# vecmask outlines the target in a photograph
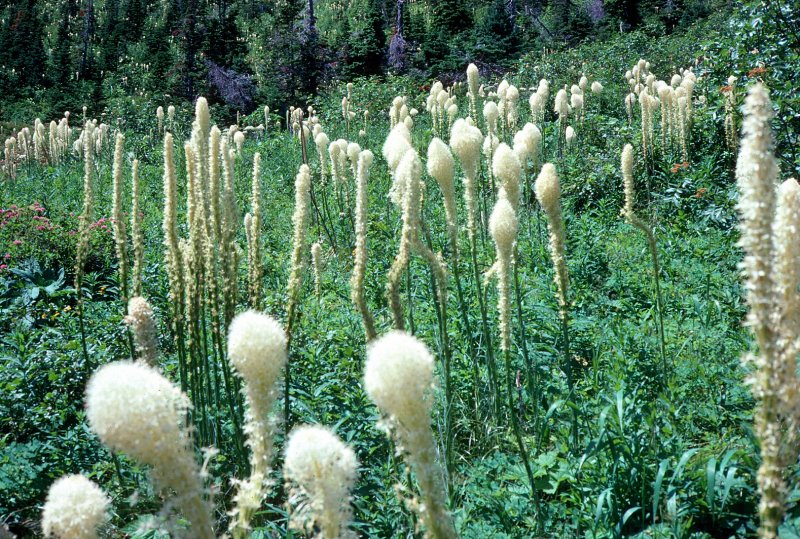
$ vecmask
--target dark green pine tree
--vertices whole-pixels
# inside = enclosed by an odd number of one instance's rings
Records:
[[[572,12],[572,4],[571,0],[554,0],[552,4],[552,13],[553,25],[552,29],[555,36],[561,41],[565,41],[569,38]]]
[[[100,41],[98,48],[99,52],[99,69],[105,71],[113,70],[118,64],[126,42],[125,41],[124,29],[126,25],[120,4],[120,0],[106,0],[103,6],[103,13],[100,18],[101,22],[98,34]]]
[[[80,80],[94,80],[99,74],[99,70],[95,69],[94,55],[93,51],[96,39],[96,28],[97,20],[95,0],[85,0],[79,13],[79,15],[82,20],[82,30],[80,36],[81,41],[80,46],[81,51],[78,72]]]
[[[254,33],[262,43],[260,48],[257,68],[261,75],[261,97],[276,111],[278,106],[285,107],[289,104],[296,104],[302,77],[301,66],[301,42],[298,30],[302,29],[303,0],[287,0],[267,4],[267,9],[261,16]]]
[[[321,79],[324,66],[323,52],[316,23],[315,6],[315,0],[307,0],[306,8],[302,20],[295,23],[295,32],[299,40],[299,55],[292,66],[297,83],[297,88],[301,93],[301,97],[307,101],[313,95],[317,93]]]
[[[384,55],[386,44],[386,26],[379,0],[354,0],[351,10],[355,15],[354,20],[351,24],[352,29],[347,40],[348,62],[347,70],[349,75],[372,75],[380,73],[384,62]]]
[[[140,36],[139,41],[143,46],[143,58],[135,58],[134,61],[139,61],[149,64],[151,76],[146,89],[156,94],[163,94],[180,95],[181,89],[176,82],[180,80],[180,64],[170,51],[170,36],[179,35],[180,29],[177,4],[172,0],[159,5],[158,3],[147,5],[143,7]]]
[[[78,6],[76,0],[65,0],[60,7],[55,40],[49,59],[47,71],[47,84],[59,91],[51,93],[56,115],[62,111],[79,108],[84,101],[76,96],[74,74],[76,65],[73,54],[76,44],[69,35],[75,31],[74,17],[78,12]]]
[[[520,35],[509,15],[506,4],[506,0],[494,0],[477,22],[474,29],[474,40],[473,58],[488,63],[501,63],[513,58],[520,50]]]
[[[603,7],[608,17],[610,23],[616,26],[613,30],[619,30],[619,24],[622,23],[624,31],[631,30],[636,28],[641,22],[641,16],[639,8],[639,0],[607,0],[603,2]]]
[[[432,18],[432,25],[439,33],[442,38],[449,39],[471,26],[471,15],[467,8],[465,0],[429,0]]]
[[[239,12],[238,4],[227,0],[221,0],[217,2],[216,11],[219,17],[208,19],[208,45],[205,49],[205,54],[208,59],[222,66],[237,69],[241,68],[242,59],[246,51],[246,45],[241,39],[240,27],[235,23]]]
[[[424,42],[427,34],[424,17],[415,15],[413,12],[416,5],[409,5],[408,0],[404,0],[401,4],[402,33],[405,40],[410,44],[418,44]]]
[[[273,11],[274,27],[276,31],[283,32],[291,32],[294,28],[295,23],[299,20],[305,6],[304,0],[286,0],[274,3]]]
[[[16,94],[18,87],[16,83],[16,71],[12,72],[11,67],[13,66],[10,54],[10,48],[13,38],[11,28],[11,8],[4,4],[0,19],[0,64],[6,68],[0,70],[0,92],[7,98],[13,98]],[[7,4],[7,0],[3,3]]]
[[[182,94],[185,98],[194,99],[198,93],[197,88],[200,77],[200,70],[197,57],[202,45],[202,32],[198,28],[198,21],[201,11],[198,5],[198,0],[178,0],[181,7],[181,25],[178,35],[182,38],[181,43],[183,62],[181,66]]]
[[[344,9],[336,19],[336,31],[332,33],[325,42],[328,47],[335,52],[335,58],[337,74],[345,78],[349,78],[354,74],[352,69],[351,46],[354,40],[352,35],[354,31],[351,27],[350,15]],[[353,23],[358,24],[357,20]]]
[[[470,26],[470,17],[463,0],[428,0],[429,20],[423,45],[426,62],[430,65],[433,72],[445,71],[460,67],[461,61],[453,51],[459,49],[456,38],[462,30]]]
[[[72,19],[77,13],[77,5],[74,0],[66,0],[60,7],[58,27],[56,35],[56,39],[51,56],[51,64],[48,69],[48,74],[49,84],[62,89],[66,89],[72,78],[74,67],[73,58],[71,52],[73,45],[70,39],[70,34],[73,29]]]
[[[46,59],[43,38],[42,24],[37,11],[37,0],[12,0],[9,6],[4,11],[4,22],[0,34],[0,42],[2,50],[0,54],[4,71],[8,72],[13,69],[13,75],[7,73],[4,77],[8,86],[4,89],[8,95],[21,95],[24,89],[41,85],[46,82],[44,75]]]

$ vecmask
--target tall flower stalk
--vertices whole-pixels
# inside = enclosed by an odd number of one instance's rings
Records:
[[[181,252],[177,226],[177,189],[174,159],[174,148],[173,137],[171,133],[166,133],[164,140],[164,205],[162,227],[164,238],[166,264],[169,281],[169,296],[172,313],[172,328],[177,344],[181,390],[186,392],[188,385],[188,376],[184,338],[184,271],[183,256]]]
[[[725,118],[724,122],[725,132],[725,137],[728,148],[732,152],[736,151],[739,142],[735,115],[737,100],[736,83],[738,79],[732,75],[728,78],[728,85],[722,89],[725,96]]]
[[[287,361],[287,338],[281,325],[271,317],[252,310],[240,314],[232,320],[228,341],[228,359],[244,382],[244,393],[247,403],[246,425],[247,443],[250,449],[250,475],[248,479],[236,482],[238,489],[235,498],[235,508],[232,513],[231,531],[236,539],[246,536],[251,518],[260,506],[270,483],[269,475],[273,449],[274,421],[270,414],[278,393],[278,380]]]
[[[512,205],[505,197],[500,197],[497,202],[489,220],[489,229],[496,248],[497,257],[496,268],[498,287],[498,307],[500,322],[500,347],[504,355],[506,375],[508,411],[520,455],[527,475],[532,496],[535,496],[535,482],[528,457],[528,453],[522,437],[514,401],[514,381],[511,363],[511,281],[514,247],[518,231],[519,222]]]
[[[126,224],[123,218],[123,155],[125,138],[122,133],[117,133],[116,137],[113,164],[113,196],[112,205],[113,227],[120,285],[123,303],[127,304],[129,291],[128,284],[128,266],[127,237]]]
[[[291,260],[291,271],[287,287],[287,321],[286,325],[287,341],[287,349],[290,345],[295,321],[306,262],[304,255],[305,251],[311,179],[309,166],[302,164],[295,179],[295,207],[292,219],[293,227],[293,244]],[[291,366],[287,360],[286,366],[284,396],[284,422],[288,427],[290,423],[290,396]]]
[[[569,302],[568,298],[569,284],[569,276],[565,256],[565,232],[560,198],[561,193],[559,180],[554,166],[550,163],[545,163],[535,182],[536,196],[548,219],[549,241],[549,248],[554,270],[554,280],[557,287],[557,295],[561,322],[563,361],[563,367],[566,374],[570,399],[575,398],[574,385],[573,360],[571,356],[569,328]],[[573,419],[571,427],[573,447],[577,447],[578,439],[577,410],[573,406]]]
[[[469,124],[466,120],[460,119],[455,122],[451,131],[450,146],[461,162],[463,171],[464,199],[467,216],[467,234],[470,247],[470,251],[473,281],[481,315],[481,324],[483,337],[486,347],[486,361],[492,392],[491,398],[495,417],[499,419],[500,397],[491,334],[489,327],[487,311],[481,287],[480,272],[478,268],[477,255],[478,176],[480,164],[480,155],[483,136],[478,128]]]
[[[663,383],[666,388],[669,373],[667,361],[663,317],[663,300],[660,285],[660,268],[656,238],[652,227],[643,219],[636,214],[634,208],[635,193],[633,169],[634,165],[633,147],[627,143],[623,150],[621,160],[621,166],[624,184],[625,204],[622,211],[623,216],[627,222],[639,229],[645,234],[653,268],[653,278],[659,341],[659,351],[661,358]]]
[[[82,141],[84,156],[84,182],[83,189],[84,193],[83,208],[79,219],[78,238],[76,253],[75,278],[75,287],[79,319],[79,327],[81,339],[81,344],[86,368],[90,370],[91,366],[86,339],[84,317],[83,282],[86,260],[88,256],[90,228],[94,212],[94,153],[95,145],[94,126],[91,121],[86,121],[82,136]]]
[[[420,216],[420,208],[421,188],[420,184],[421,164],[419,157],[414,150],[408,149],[398,164],[395,174],[396,184],[401,190],[396,197],[401,201],[402,217],[402,225],[400,243],[397,254],[388,273],[386,292],[392,314],[394,326],[399,330],[405,330],[405,324],[400,296],[400,290],[401,278],[409,263],[413,245],[418,231]]]
[[[261,256],[261,216],[260,201],[261,197],[260,178],[260,169],[261,158],[260,153],[255,153],[253,161],[253,171],[251,193],[251,208],[250,219],[246,220],[245,227],[248,243],[248,286],[250,306],[254,309],[260,308],[262,292],[262,278],[263,270]]]
[[[751,88],[745,101],[741,148],[737,163],[737,182],[741,193],[739,204],[741,238],[739,242],[745,253],[743,264],[747,302],[749,307],[746,323],[755,335],[759,352],[745,356],[745,361],[756,367],[750,381],[757,404],[754,417],[755,431],[760,443],[761,461],[757,476],[758,488],[761,499],[759,506],[760,526],[758,532],[762,539],[776,539],[785,512],[788,493],[787,469],[796,462],[798,455],[797,435],[800,418],[796,356],[799,350],[800,332],[797,288],[800,283],[800,250],[797,245],[796,230],[800,223],[800,187],[795,180],[789,179],[781,186],[776,200],[775,184],[778,178],[778,169],[770,123],[773,114],[772,105],[763,86],[757,84]]]
[[[454,178],[455,174],[454,168],[455,164],[451,151],[440,139],[434,138],[429,146],[427,167],[429,173],[438,183],[442,192],[446,218],[448,239],[450,248],[449,256],[454,277],[462,322],[467,335],[467,341],[473,365],[475,420],[479,421],[477,415],[479,400],[479,379],[477,357],[473,336],[472,328],[462,287],[459,263],[458,231],[458,221]],[[448,367],[446,378],[448,385],[450,376]],[[477,68],[471,63],[471,67],[477,72]],[[474,89],[477,95],[477,83]]]
[[[139,159],[134,159],[132,165],[132,194],[131,217],[131,232],[133,248],[132,291],[133,296],[141,296],[142,292],[142,274],[144,270],[144,237],[142,229],[142,212],[140,204],[141,189],[140,188],[139,165]]]
[[[422,164],[418,154],[413,148],[402,146],[402,139],[398,138],[401,150],[405,148],[394,172],[393,197],[402,210],[402,224],[400,245],[387,279],[387,294],[396,329],[405,330],[405,324],[402,306],[400,302],[399,288],[403,273],[407,270],[412,252],[415,252],[426,261],[430,269],[441,347],[441,354],[445,375],[446,408],[445,413],[446,433],[445,448],[447,455],[448,471],[451,471],[451,428],[449,416],[452,396],[449,374],[451,357],[447,321],[447,274],[441,255],[433,252],[431,248],[423,242],[420,236],[422,229]],[[434,158],[436,173],[445,179],[447,165],[441,159],[441,154]],[[390,150],[393,143],[389,140],[388,145]]]
[[[456,208],[454,176],[454,160],[449,148],[441,139],[434,138],[430,144],[428,150],[427,171],[436,181],[442,192],[444,203],[448,236],[451,248],[452,264],[455,273],[458,274],[457,258],[458,254],[457,239],[458,234]],[[451,352],[448,331],[447,300],[446,290],[447,284],[446,280],[440,277],[440,281],[437,285],[439,298],[439,310],[440,334],[442,343],[446,406],[445,413],[445,458],[449,473],[452,473],[453,439],[452,424],[453,402],[451,371]],[[443,263],[440,256],[433,255],[432,251],[425,245],[427,258],[431,261],[433,271],[444,273]],[[457,276],[458,289],[460,298],[460,281]]]
[[[478,104],[480,81],[480,75],[476,64],[470,63],[467,69],[468,92],[470,116],[474,124],[477,124],[479,118],[478,111]]]
[[[356,182],[355,235],[356,240],[354,254],[354,267],[350,283],[351,287],[351,299],[361,316],[367,342],[371,341],[377,336],[374,319],[366,303],[364,285],[367,257],[367,219],[369,171],[374,158],[373,153],[367,149],[360,153],[357,167]]]
[[[431,393],[434,386],[434,360],[427,348],[422,342],[402,331],[393,331],[374,341],[368,349],[364,373],[364,384],[367,394],[380,410],[384,418],[382,424],[391,435],[416,474],[422,499],[416,506],[426,531],[425,537],[432,539],[453,539],[457,537],[451,516],[448,511],[440,469],[436,462],[437,451],[430,425],[433,401]]]
[[[90,379],[86,391],[86,414],[91,428],[110,449],[123,452],[140,462],[151,467],[151,476],[157,488],[164,493],[167,501],[163,510],[165,516],[177,511],[189,520],[189,528],[184,531],[173,525],[171,530],[176,536],[197,539],[214,539],[211,505],[205,497],[200,467],[196,463],[192,448],[190,431],[184,427],[186,410],[191,406],[188,398],[159,373],[143,363],[115,362],[102,366]]]
[[[156,367],[159,353],[158,340],[158,334],[154,314],[152,309],[148,302],[143,298],[139,296],[135,296],[129,300],[127,308],[128,315],[123,319],[130,329],[135,343],[135,349],[138,355],[138,360],[152,367]]]
[[[561,89],[557,92],[554,105],[554,112],[558,115],[559,129],[558,145],[559,153],[559,157],[563,156],[564,147],[566,140],[567,121],[570,110],[566,89]]]

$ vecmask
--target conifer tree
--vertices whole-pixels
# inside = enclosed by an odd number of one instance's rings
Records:
[[[353,23],[353,27],[347,43],[349,54],[348,60],[350,73],[357,75],[371,75],[380,73],[383,66],[386,41],[385,25],[379,0],[353,0],[353,12],[358,14]]]
[[[477,58],[485,62],[497,63],[512,57],[518,52],[520,45],[520,38],[519,33],[509,15],[505,0],[494,0],[478,22],[474,30],[475,42],[473,54]]]

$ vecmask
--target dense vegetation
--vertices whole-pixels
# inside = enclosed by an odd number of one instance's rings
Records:
[[[484,73],[499,73],[525,52],[557,48],[641,27],[650,37],[675,31],[725,6],[724,0],[686,0],[663,2],[651,0],[593,0],[589,2],[530,0],[278,0],[7,0],[0,3],[0,111],[4,117],[27,122],[33,114],[49,117],[90,104],[92,114],[99,116],[105,106],[116,109],[125,96],[193,99],[200,94],[229,107],[226,118],[238,112],[251,113],[259,103],[269,103],[274,110],[296,104],[322,87],[357,76],[404,72],[425,77],[459,77],[469,62],[477,62]]]
[[[160,537],[170,525],[156,519],[164,496],[148,480],[149,468],[125,452],[108,452],[84,407],[87,382],[99,366],[140,355],[124,322],[128,297],[139,292],[152,305],[159,335],[157,369],[191,397],[196,460],[205,458],[218,532],[228,529],[238,485],[253,465],[243,435],[246,403],[227,358],[227,329],[233,314],[255,306],[290,328],[288,393],[281,394],[273,413],[284,420],[274,430],[273,484],[252,520],[253,537],[285,536],[301,509],[283,465],[289,429],[300,424],[328,425],[355,453],[360,464],[352,495],[352,530],[364,537],[414,536],[429,528],[417,505],[420,470],[407,468],[396,444],[375,426],[380,415],[363,383],[367,350],[362,319],[351,301],[356,189],[350,165],[332,173],[327,145],[318,156],[311,129],[316,121],[330,140],[349,139],[375,155],[369,176],[365,300],[380,336],[398,324],[385,295],[386,279],[399,248],[402,211],[387,198],[397,177],[383,153],[396,96],[404,96],[414,147],[425,162],[434,135],[451,143],[449,113],[425,110],[433,76],[462,81],[468,61],[477,59],[485,87],[475,121],[487,135],[482,102],[495,101],[502,76],[519,89],[517,129],[533,121],[543,134],[538,156],[525,158],[511,284],[510,351],[503,355],[496,278],[486,277],[497,256],[489,221],[501,181],[481,156],[474,267],[460,180],[466,171],[457,158],[458,259],[453,256],[441,189],[425,171],[421,243],[442,254],[447,268],[447,305],[438,307],[438,282],[429,260],[414,255],[400,282],[404,325],[434,353],[436,365],[432,423],[448,505],[460,537],[754,537],[759,525],[759,434],[753,430],[755,400],[746,381],[755,368],[741,359],[755,345],[743,321],[748,310],[741,281],[735,166],[745,89],[760,81],[769,89],[776,113],[773,125],[782,179],[800,173],[800,106],[794,84],[800,50],[800,5],[757,2],[710,14],[713,3],[675,1],[667,11],[654,2],[386,2],[316,3],[316,23],[309,28],[306,2],[128,2],[50,3],[31,0],[3,7],[2,50],[2,118],[13,135],[39,114],[46,125],[68,109],[74,133],[64,151],[17,149],[3,161],[0,193],[0,520],[21,537],[36,534],[49,485],[64,474],[83,473],[111,495],[109,537]],[[165,255],[164,133],[174,136],[178,235],[191,239],[195,232],[183,142],[192,136],[196,105],[187,98],[209,92],[213,123],[239,120],[222,134],[236,156],[228,178],[237,217],[232,236],[204,255],[216,284],[186,269],[197,299],[197,331],[186,338],[176,322],[175,285]],[[695,78],[684,149],[657,109],[653,140],[642,125],[641,95],[624,76],[643,57],[657,79]],[[560,305],[548,241],[548,219],[533,185],[545,162],[554,163],[561,185],[569,282],[567,309]],[[139,279],[122,269],[115,241],[114,162],[123,165],[122,217],[129,223],[133,159],[137,159],[144,260]],[[304,159],[310,167],[313,198],[300,256],[305,262],[301,289],[292,291],[296,175]],[[85,105],[105,138],[91,162],[95,201],[86,221],[83,148],[73,152]],[[603,86],[596,93],[586,85],[568,118],[574,140],[553,108],[557,90],[577,84],[583,75]],[[626,143],[635,149],[635,211],[644,222],[640,230],[625,208],[620,156]],[[799,495],[791,468],[781,537],[800,535]],[[401,67],[389,57],[399,28],[388,23],[398,5],[408,52]],[[533,116],[526,103],[543,77],[552,89],[542,117]],[[253,162],[260,154],[258,234],[252,235]],[[470,116],[466,83],[451,87],[459,118]],[[659,263],[656,288],[646,228],[651,227]],[[514,130],[500,120],[499,141],[514,147]],[[250,254],[257,243],[261,268],[253,285]],[[297,112],[310,104],[314,119],[305,132]],[[114,158],[116,131],[125,135],[123,151]],[[576,44],[591,31],[603,34],[601,41]],[[627,112],[624,100],[633,91],[638,99]],[[123,251],[136,258],[133,240]]]

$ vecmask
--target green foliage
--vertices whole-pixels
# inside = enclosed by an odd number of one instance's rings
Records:
[[[768,6],[750,6],[729,21],[723,13],[656,39],[650,32],[665,21],[645,16],[640,29],[554,53],[530,52],[515,65],[508,78],[522,89],[548,77],[552,90],[576,82],[582,73],[606,87],[602,95],[586,94],[586,116],[575,146],[558,159],[553,112],[547,107],[544,156],[556,162],[562,183],[572,297],[570,333],[576,372],[575,394],[569,396],[559,363],[562,344],[542,214],[530,202],[533,174],[524,179],[517,261],[523,329],[516,325],[512,366],[520,381],[513,389],[538,495],[532,501],[510,429],[492,419],[477,295],[468,287],[465,302],[472,335],[457,315],[456,297],[450,298],[455,464],[449,492],[460,537],[720,537],[752,535],[757,527],[757,446],[750,429],[753,403],[739,359],[751,340],[741,325],[745,312],[739,280],[733,158],[722,142],[723,97],[718,90],[730,73],[742,77],[740,86],[760,77],[770,85],[779,113],[776,123],[784,173],[798,165],[792,146],[798,134],[791,70],[796,55],[785,24],[796,12],[769,17]],[[62,473],[85,471],[113,494],[116,510],[111,527],[133,537],[159,537],[141,527],[158,508],[158,496],[148,488],[144,470],[122,458],[119,469],[86,428],[81,404],[88,371],[81,350],[74,292],[69,286],[74,256],[75,213],[80,212],[81,168],[76,158],[56,167],[21,163],[16,183],[0,179],[0,258],[0,320],[0,515],[15,522],[36,518],[48,485]],[[315,97],[296,80],[302,71],[283,70],[303,58],[295,33],[302,2],[274,4],[258,14],[239,4],[235,16],[248,38],[247,62],[258,80],[261,101],[274,109],[267,135],[249,132],[234,178],[240,209],[248,209],[249,165],[256,150],[263,156],[265,311],[282,316],[293,199],[292,180],[302,158],[297,138],[273,127],[282,114],[276,104],[310,98],[330,138],[354,139],[377,155],[370,181],[368,299],[382,332],[389,329],[383,282],[396,248],[398,213],[385,199],[392,180],[379,151],[388,131],[387,111],[394,95],[405,95],[410,107],[423,110],[428,88],[413,77],[354,78],[351,108],[358,115],[348,129],[340,117],[344,85],[333,83]],[[322,229],[312,230],[325,251],[321,299],[314,298],[307,282],[293,339],[291,404],[297,422],[328,424],[355,449],[363,466],[354,495],[354,529],[365,538],[413,535],[417,522],[394,491],[412,494],[414,481],[375,422],[379,418],[360,387],[365,345],[359,320],[348,299],[352,241],[348,209],[343,203],[332,234],[340,244],[336,253]],[[181,85],[181,68],[167,81],[152,66],[181,62],[180,44],[127,43],[125,69],[102,80],[103,103],[89,102],[91,112],[125,131],[129,151],[141,160],[146,258],[144,293],[153,302],[161,336],[161,366],[169,378],[178,380],[178,355],[172,333],[161,236],[162,154],[153,111],[173,101],[158,92]],[[628,90],[621,74],[642,56],[662,78],[700,58],[696,95],[708,98],[704,106],[697,104],[687,166],[671,151],[659,156],[648,169],[637,163],[638,202],[654,226],[661,251],[665,325],[670,371],[665,377],[659,356],[650,262],[644,238],[618,217],[622,201],[619,155],[624,142],[640,145],[639,124],[629,125],[620,99]],[[110,157],[107,150],[100,156],[97,218],[85,286],[87,340],[92,362],[103,363],[129,356],[108,222]],[[319,47],[345,47],[351,74],[370,73],[387,37],[378,2],[363,0],[361,15],[335,14],[320,5]],[[462,32],[442,21],[430,26],[464,41],[476,54],[463,59],[505,63],[527,35],[522,24],[516,34],[502,1],[473,11],[475,29]],[[208,462],[221,514],[230,504],[229,477],[242,475],[233,451],[234,426],[228,410],[212,410],[221,423],[220,452]],[[425,266],[414,260],[407,292],[417,335],[438,352],[437,323]],[[253,538],[287,534],[286,496],[276,487],[256,518]],[[426,176],[425,219],[436,251],[446,244],[440,193]],[[47,114],[52,102],[43,93],[3,108],[20,121]],[[407,7],[407,39],[427,40],[424,1]],[[187,138],[192,107],[177,102],[176,142]],[[414,137],[420,151],[433,134],[426,114],[415,117]],[[454,70],[461,53],[452,43],[429,57]],[[787,537],[799,527],[798,490],[793,490],[785,530]],[[480,268],[490,268],[494,255],[488,238],[478,237]],[[443,389],[436,392],[435,431],[444,430]],[[580,445],[569,446],[572,411],[577,411]],[[494,289],[484,288],[491,324],[496,324]],[[263,123],[262,110],[241,117],[241,126]],[[91,98],[90,80],[72,88],[81,99]],[[212,117],[223,126],[230,111],[215,106]],[[308,147],[314,179],[320,173],[314,146]],[[156,50],[150,71],[134,67]],[[486,177],[481,176],[483,197],[494,197]],[[345,19],[353,37],[334,34]],[[186,212],[182,185],[179,214]],[[144,28],[154,28],[154,19],[145,17]],[[747,74],[762,63],[767,71]],[[458,94],[462,116],[467,101]],[[521,98],[522,121],[529,119]]]
[[[254,80],[256,101],[269,103],[275,111],[308,100],[330,81],[386,73],[389,39],[396,31],[396,0],[314,0],[316,27],[309,27],[306,0],[259,3],[230,0],[209,3],[196,0],[25,0],[0,7],[0,116],[10,118],[16,103],[34,94],[48,118],[65,109],[78,109],[86,103],[104,104],[122,93],[132,97],[172,97],[190,101],[201,94],[230,107],[226,94],[208,82],[208,62]],[[415,2],[402,1],[402,34],[409,46],[407,71],[427,78],[444,73],[448,79],[462,78],[465,64],[476,59],[493,68],[505,68],[524,51],[571,45],[596,35],[607,36],[642,27],[651,35],[682,30],[719,9],[721,0],[691,0],[670,3],[666,10],[659,3],[636,0],[579,3],[563,1],[542,5],[519,1],[427,0]]]
[[[342,74],[346,77],[369,75],[376,75],[381,73],[383,65],[387,40],[386,39],[385,22],[382,15],[379,0],[354,0],[351,9],[360,14],[351,24],[347,41],[348,52]]]
[[[28,206],[18,207],[13,205],[6,210],[0,210],[0,245],[4,245],[4,252],[0,254],[3,259],[0,263],[6,269],[14,266],[31,257],[37,257],[46,267],[55,262],[73,259],[75,255],[75,242],[79,219],[74,215],[65,215],[59,214],[55,222],[48,217],[50,210],[36,202]],[[89,264],[94,267],[108,263],[111,253],[111,226],[109,218],[101,218],[91,225],[90,242],[92,254]]]
[[[781,160],[781,169],[791,175],[800,173],[800,153],[797,148],[800,129],[800,102],[798,98],[796,78],[797,66],[800,61],[800,3],[795,0],[784,2],[750,2],[741,7],[738,13],[727,22],[726,32],[708,40],[703,48],[703,54],[717,61],[712,82],[718,89],[726,85],[728,76],[736,76],[739,87],[743,88],[755,81],[762,81],[770,91],[770,98],[776,110],[776,115],[773,128],[777,144],[776,156]],[[739,105],[743,102],[744,92],[739,91]]]
[[[0,62],[4,67],[0,76],[0,87],[4,90],[16,87],[31,87],[41,85],[44,79],[45,51],[39,21],[41,6],[37,0],[25,0],[21,2],[15,2],[5,6],[2,12],[2,22],[0,22]]]
[[[520,45],[519,36],[512,20],[509,16],[506,7],[507,2],[503,0],[494,0],[485,11],[474,31],[473,57],[487,63],[500,63],[504,59],[514,55],[519,49]]]

